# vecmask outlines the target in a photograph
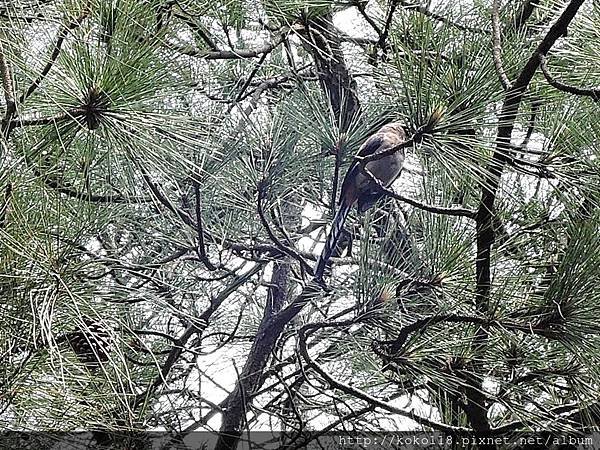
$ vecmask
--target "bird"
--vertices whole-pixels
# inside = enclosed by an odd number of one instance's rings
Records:
[[[328,261],[337,245],[346,219],[355,202],[359,213],[363,213],[373,206],[385,193],[381,191],[381,185],[387,189],[397,178],[401,172],[405,157],[404,149],[401,145],[406,142],[406,133],[404,125],[399,122],[393,122],[385,125],[367,139],[360,147],[357,156],[350,166],[343,180],[339,200],[339,206],[333,221],[322,252],[317,262],[314,272],[314,279],[318,282],[322,282],[323,273]],[[365,171],[362,167],[361,159],[379,153],[394,149],[391,153],[364,163]],[[373,178],[380,182],[380,187]]]

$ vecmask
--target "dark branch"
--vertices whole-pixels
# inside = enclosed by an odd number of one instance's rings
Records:
[[[539,44],[521,71],[511,88],[506,94],[499,117],[499,125],[495,144],[496,148],[482,185],[482,195],[476,218],[476,244],[477,248],[476,263],[476,279],[475,306],[480,313],[484,314],[488,312],[491,287],[491,249],[495,240],[494,217],[496,194],[505,165],[510,158],[511,139],[520,104],[527,89],[541,61],[557,40],[566,33],[567,27],[574,17],[584,0],[572,0]],[[473,416],[476,421],[470,420],[477,433],[487,434],[490,430],[485,399],[480,393],[483,380],[479,377],[473,380],[471,391],[473,395],[467,398],[469,408],[477,409],[478,413]],[[484,327],[480,327],[473,340],[474,352],[482,352],[487,338],[487,331]],[[473,365],[475,369],[481,369],[481,362],[475,361]]]
[[[390,197],[420,209],[433,213],[454,216],[460,216],[474,219],[476,215],[476,211],[464,208],[448,207],[435,206],[426,204],[403,196],[392,191],[384,187],[378,179],[364,166],[362,170],[377,186],[385,194]]]
[[[286,39],[286,34],[284,33],[274,42],[266,44],[261,48],[254,50],[244,50],[246,49],[234,50],[204,51],[191,47],[187,47],[171,43],[167,43],[166,46],[175,50],[184,55],[188,56],[197,57],[208,60],[221,60],[257,58],[266,53],[270,53]]]
[[[206,247],[204,239],[204,234],[202,216],[202,203],[200,191],[198,182],[195,179],[193,182],[194,188],[195,202],[196,224],[196,230],[198,238],[198,244],[197,251],[199,259],[202,261],[208,270],[213,271],[218,268],[212,264],[207,256]]]
[[[270,238],[275,245],[282,253],[286,254],[299,262],[303,270],[312,276],[314,273],[312,268],[297,251],[284,245],[277,237],[271,229],[264,213],[264,206],[263,202],[266,196],[265,187],[262,183],[258,188],[258,194],[257,211],[262,224]]]
[[[547,67],[546,62],[546,58],[542,56],[540,64],[542,71],[545,77],[549,84],[560,91],[580,96],[586,96],[591,98],[596,102],[600,101],[600,87],[590,88],[582,88],[566,84],[558,80],[551,75]]]
[[[195,323],[188,326],[178,339],[177,338],[165,362],[162,366],[159,374],[147,390],[134,398],[132,402],[132,408],[135,409],[145,402],[148,398],[155,393],[156,389],[166,382],[168,376],[173,367],[183,352],[185,346],[192,336],[203,331],[212,315],[225,300],[252,277],[260,271],[262,265],[258,264],[249,271],[242,275],[236,277],[217,297],[212,300],[209,308],[194,321]],[[203,329],[198,323],[205,324]]]
[[[150,177],[144,169],[142,169],[143,178],[149,187],[156,199],[164,206],[169,210],[174,213],[187,225],[194,229],[197,229],[197,225],[188,213],[178,208],[162,193],[158,187],[150,178]]]
[[[541,0],[525,0],[521,8],[515,17],[513,25],[515,31],[520,31],[525,25],[533,13],[535,9],[539,4]]]
[[[130,197],[126,197],[119,194],[108,194],[104,195],[98,194],[94,194],[90,192],[80,192],[62,184],[51,176],[45,175],[32,165],[30,165],[34,174],[42,180],[46,186],[68,197],[93,203],[107,203],[120,204],[147,203],[151,199],[132,196]]]
[[[19,101],[21,103],[29,97],[39,86],[48,73],[50,72],[60,53],[63,44],[69,32],[73,30],[79,26],[87,16],[89,13],[86,9],[78,17],[67,24],[61,26],[58,31],[56,41],[48,62],[44,67],[41,72],[24,93],[20,96]]]
[[[317,372],[330,386],[343,392],[348,395],[362,400],[373,406],[410,419],[421,425],[433,428],[434,430],[441,431],[455,435],[461,433],[467,433],[471,432],[467,428],[455,426],[447,425],[443,423],[434,421],[418,415],[411,411],[407,411],[373,396],[368,393],[336,380],[311,358],[308,351],[307,342],[308,335],[320,329],[335,327],[343,327],[350,323],[354,323],[354,320],[343,322],[314,323],[303,326],[298,332],[298,342],[300,353],[308,366]]]

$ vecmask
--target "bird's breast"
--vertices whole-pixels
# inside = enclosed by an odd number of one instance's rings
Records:
[[[404,157],[400,152],[397,153],[383,157],[383,158],[372,161],[366,164],[367,170],[387,188],[398,176],[402,168]],[[367,176],[363,175],[363,179],[361,184],[368,184],[370,181]]]

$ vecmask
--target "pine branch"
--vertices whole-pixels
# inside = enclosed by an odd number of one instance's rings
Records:
[[[501,175],[508,158],[510,150],[511,138],[520,103],[531,80],[540,64],[541,60],[559,38],[565,34],[568,26],[577,13],[584,0],[572,0],[539,44],[521,71],[511,88],[506,94],[499,118],[500,123],[495,144],[496,148],[486,176],[482,185],[482,195],[476,218],[476,243],[477,249],[475,306],[482,313],[487,313],[489,306],[489,299],[491,288],[491,248],[495,240],[494,221],[494,206]],[[488,434],[490,427],[487,417],[487,410],[483,399],[480,394],[468,398],[468,403],[479,410],[477,421],[472,423],[476,433]],[[481,351],[487,338],[487,332],[484,327],[480,327],[473,342],[476,351]],[[473,392],[481,392],[482,379],[477,379]]]
[[[362,167],[363,173],[376,185],[379,190],[388,196],[395,199],[420,209],[437,214],[462,217],[466,217],[471,219],[475,219],[476,211],[464,208],[450,207],[445,207],[430,205],[405,197],[390,190],[382,185],[381,181],[376,178],[366,167]]]
[[[381,400],[361,390],[347,384],[341,382],[335,379],[313,360],[308,351],[307,344],[307,340],[308,336],[318,330],[327,328],[347,326],[350,321],[333,323],[329,322],[325,323],[314,323],[303,326],[298,332],[298,340],[300,353],[310,369],[311,368],[316,372],[332,387],[346,394],[364,401],[373,406],[412,420],[421,425],[432,428],[433,430],[440,431],[454,435],[464,433],[470,433],[469,429],[462,427],[448,425],[425,418],[411,411],[407,411],[394,405]]]
[[[542,56],[540,64],[542,71],[545,77],[549,84],[560,91],[580,96],[586,96],[592,98],[596,102],[600,101],[600,87],[590,88],[582,88],[570,85],[567,84],[558,80],[551,75],[547,67],[546,62],[547,61],[545,56]]]
[[[299,262],[303,270],[312,276],[314,273],[312,268],[296,250],[285,246],[277,237],[271,229],[264,213],[264,204],[263,202],[266,197],[266,187],[262,182],[258,189],[258,194],[257,211],[262,224],[270,238],[277,248],[283,253],[291,257]]]
[[[48,61],[38,76],[23,94],[19,97],[19,103],[23,103],[27,98],[31,96],[40,85],[52,68],[58,58],[63,44],[66,38],[71,31],[79,27],[81,24],[89,14],[89,12],[85,7],[81,14],[76,18],[59,28],[54,46]]]
[[[472,33],[483,34],[487,34],[488,31],[478,28],[467,26],[454,21],[432,11],[422,5],[416,4],[411,1],[405,0],[394,0],[399,2],[405,9],[409,10],[413,10],[442,23],[446,25],[451,26],[459,30]]]

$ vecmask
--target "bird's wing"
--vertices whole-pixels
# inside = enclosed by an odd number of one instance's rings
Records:
[[[366,140],[361,146],[358,153],[358,156],[362,157],[371,155],[378,151],[380,147],[384,144],[385,140],[385,135],[377,133],[377,134],[373,135]]]
[[[376,134],[369,137],[361,146],[357,155],[357,156],[362,157],[375,153],[385,142],[384,136],[380,134]],[[352,190],[349,184],[355,180],[360,171],[357,160],[354,159],[346,173],[341,185],[342,187],[340,193],[342,196],[345,192],[348,193]]]

